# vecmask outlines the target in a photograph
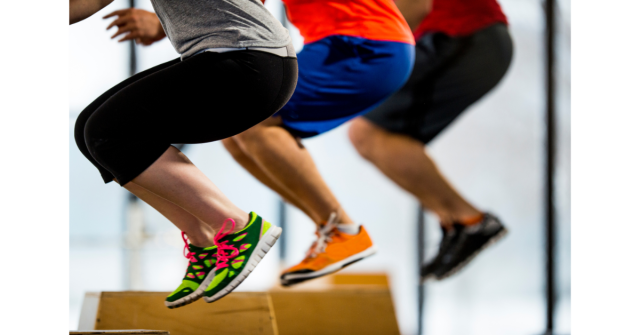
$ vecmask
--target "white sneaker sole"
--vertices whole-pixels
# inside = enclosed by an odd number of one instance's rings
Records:
[[[333,273],[345,267],[363,259],[372,255],[377,252],[377,248],[374,244],[372,246],[357,254],[351,256],[343,260],[330,265],[318,271],[306,273],[298,273],[286,274],[282,276],[281,281],[282,286],[291,286],[302,282],[307,280],[312,279]]]
[[[261,239],[249,258],[245,267],[226,287],[211,297],[204,297],[204,300],[208,303],[210,303],[220,299],[230,293],[245,280],[274,245],[281,234],[282,230],[281,227],[271,226]]]

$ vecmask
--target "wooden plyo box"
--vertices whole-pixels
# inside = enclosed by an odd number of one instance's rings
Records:
[[[388,289],[365,288],[337,289],[320,291],[276,291],[270,292],[274,307],[278,328],[280,335],[314,335],[329,334],[333,335],[378,334],[390,335],[400,334],[395,316],[391,295]]]
[[[201,300],[186,306],[170,310],[163,305],[168,292],[115,292],[87,293],[81,316],[80,328],[101,330],[116,329],[162,329],[173,335],[277,334],[282,335],[342,335],[374,334],[388,335],[399,334],[393,303],[386,276],[359,275],[327,276],[324,284],[319,280],[306,286],[302,284],[296,288],[286,289],[275,289],[268,292],[233,292],[221,300],[208,304]]]
[[[164,300],[169,292],[101,292],[95,323],[95,330],[124,329],[160,329],[169,331],[171,335],[241,334],[251,335],[256,334],[274,335],[278,334],[273,311],[269,295],[263,292],[235,292],[220,300],[210,304],[201,299],[189,305],[174,309],[168,309],[164,304]]]
[[[391,293],[389,287],[389,277],[384,273],[359,273],[342,272],[319,278],[287,288],[276,286],[269,291],[274,307],[280,335],[311,335],[330,334],[334,335],[350,334],[399,334]]]
[[[86,331],[70,331],[70,335],[107,335],[111,334],[120,335],[170,335],[170,333],[166,331],[148,330],[90,330]]]

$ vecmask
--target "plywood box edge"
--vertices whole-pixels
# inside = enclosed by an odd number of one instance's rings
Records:
[[[101,296],[101,292],[86,292],[83,299],[78,325],[78,330],[95,330],[96,322],[96,318],[98,314],[99,305]]]

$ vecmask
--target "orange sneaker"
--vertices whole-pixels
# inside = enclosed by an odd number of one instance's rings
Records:
[[[286,270],[281,276],[281,285],[286,286],[290,286],[311,279],[323,276],[337,271],[366,257],[373,255],[377,250],[364,227],[361,225],[357,234],[353,235],[343,232],[338,228],[339,224],[334,223],[337,214],[333,213],[326,224],[318,228],[316,232],[318,239],[313,243],[302,262]]]

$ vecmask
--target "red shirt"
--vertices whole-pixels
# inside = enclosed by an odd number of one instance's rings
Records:
[[[305,44],[310,43],[331,35],[342,35],[360,37],[373,40],[402,42],[414,45],[415,43],[411,30],[392,0],[284,0],[287,10],[288,19],[298,28]]]
[[[441,32],[451,36],[462,36],[469,35],[477,31],[496,23],[502,23],[507,24],[507,19],[496,0],[433,0],[433,6],[431,11],[425,18],[414,32],[415,39],[426,33]]]

